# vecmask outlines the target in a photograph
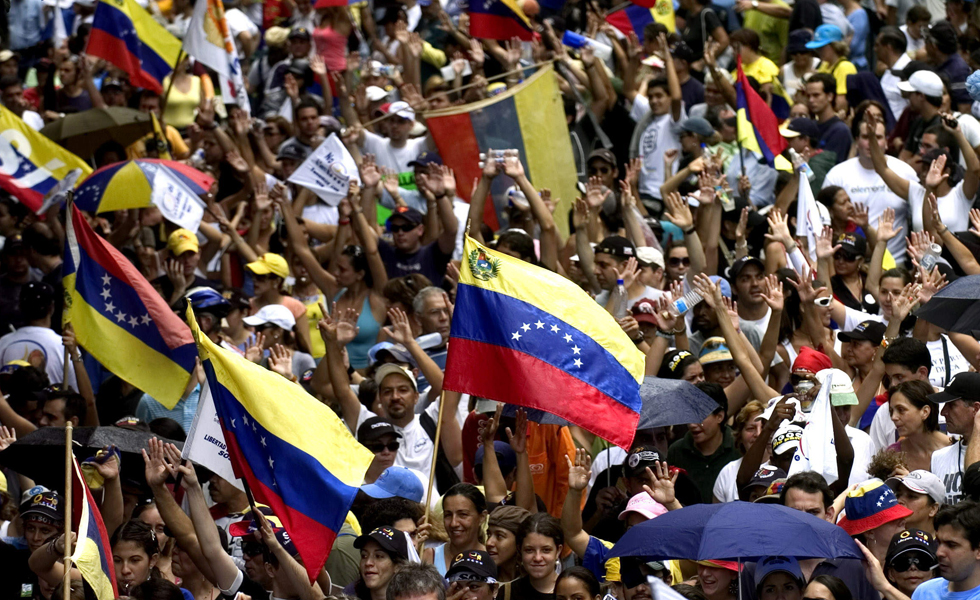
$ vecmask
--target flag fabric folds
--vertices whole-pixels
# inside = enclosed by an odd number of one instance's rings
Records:
[[[625,35],[635,33],[638,39],[643,42],[643,29],[650,23],[658,22],[666,26],[669,32],[674,32],[676,28],[674,8],[671,0],[642,0],[607,15],[605,20]]]
[[[816,240],[823,228],[821,216],[808,179],[805,173],[800,172],[798,176],[800,181],[799,185],[796,220],[797,224],[797,237],[806,238],[810,257],[816,264],[817,259],[816,252]]]
[[[549,65],[541,69],[521,84],[498,95],[479,102],[427,114],[427,126],[445,163],[455,171],[461,196],[468,199],[472,193],[472,182],[480,177],[479,154],[493,150],[518,149],[527,175],[537,188],[550,188],[553,196],[564,200],[554,218],[560,229],[567,234],[567,219],[563,218],[571,199],[576,197],[576,170],[560,95],[554,75],[553,67]],[[494,229],[499,227],[493,202],[487,201],[483,220]],[[508,177],[500,177],[492,192],[503,194]]]
[[[247,483],[256,501],[272,508],[294,541],[312,582],[323,566],[374,455],[356,441],[342,421],[329,407],[307,394],[301,387],[235,353],[220,348],[198,330],[195,318],[188,310],[188,317],[198,348],[235,475]]]
[[[547,411],[578,425],[625,449],[631,444],[638,423],[641,404],[639,390],[645,368],[644,356],[626,335],[612,316],[574,283],[550,271],[486,248],[467,236],[464,245],[462,265],[449,342],[444,389]]]
[[[773,111],[762,98],[750,85],[741,65],[741,58],[738,57],[736,89],[737,97],[737,136],[742,147],[762,155],[770,167],[784,167],[790,164],[784,159],[776,165],[776,158],[787,148],[787,143],[779,131],[779,122]]]
[[[165,301],[124,255],[94,232],[76,207],[72,204],[66,226],[66,250],[63,271],[65,295],[64,321],[72,323],[79,344],[107,369],[169,408],[173,408],[183,395],[195,365],[196,351],[190,331],[180,318],[175,315]]]
[[[98,600],[113,600],[118,594],[109,536],[98,508],[81,472],[77,459],[72,456],[73,468],[72,499],[72,524],[77,536],[74,552],[71,557],[72,562],[92,589]]]
[[[470,34],[476,38],[500,40],[508,40],[516,36],[524,41],[532,41],[534,34],[530,20],[524,13],[515,0],[473,0],[469,5],[470,27]]]
[[[219,0],[202,0],[194,5],[194,11],[183,42],[185,52],[198,61],[216,71],[223,81],[228,82],[232,100],[249,114],[250,107],[236,48],[225,18],[223,3]]]
[[[83,177],[93,172],[92,168],[80,158],[33,129],[8,109],[0,105],[0,187],[15,197],[35,213],[42,205],[45,196],[73,169],[80,169]]]
[[[181,42],[161,25],[134,0],[100,0],[97,4],[86,50],[87,54],[103,58],[127,73],[133,86],[145,88],[163,94],[163,79],[174,70],[181,47]]]

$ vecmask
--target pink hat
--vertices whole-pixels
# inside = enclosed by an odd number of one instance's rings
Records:
[[[650,495],[645,492],[641,492],[633,496],[629,501],[625,510],[620,513],[619,520],[625,520],[628,513],[633,512],[637,513],[643,516],[647,519],[652,519],[669,511],[661,504],[655,501]]]

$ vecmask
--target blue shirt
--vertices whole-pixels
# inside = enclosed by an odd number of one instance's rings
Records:
[[[974,600],[980,598],[980,587],[976,587],[970,590],[962,592],[953,592],[949,591],[949,581],[943,578],[937,578],[931,580],[925,581],[916,588],[912,595],[912,600]]]
[[[866,55],[867,51],[866,47],[868,38],[870,34],[870,29],[868,15],[864,8],[859,8],[846,17],[853,28],[854,32],[850,45],[850,60],[858,70],[867,70],[869,66]]]
[[[947,76],[950,82],[952,101],[954,104],[971,104],[972,100],[967,92],[965,84],[967,77],[973,72],[964,60],[958,53],[954,53],[939,67],[938,72]]]
[[[20,50],[34,46],[42,41],[42,34],[44,27],[43,5],[42,0],[12,0],[8,15],[9,27],[9,44],[11,50]]]
[[[148,423],[155,419],[164,417],[173,419],[180,424],[186,434],[189,430],[196,414],[201,391],[201,385],[197,385],[191,393],[185,398],[180,400],[173,409],[169,409],[147,394],[142,395],[136,411],[136,416],[143,421]]]
[[[818,127],[821,133],[819,145],[822,149],[835,152],[837,157],[837,164],[847,160],[852,142],[850,130],[846,124],[838,117],[835,116],[830,119],[822,123],[818,123]]]

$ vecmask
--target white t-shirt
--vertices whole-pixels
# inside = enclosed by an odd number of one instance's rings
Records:
[[[903,25],[899,28],[905,35],[907,43],[907,47],[906,52],[910,57],[914,58],[918,51],[925,47],[925,42],[924,37],[917,40],[913,38],[908,32],[908,25]],[[945,19],[945,12],[942,12],[943,16],[939,18],[933,17],[934,20],[941,20]],[[928,0],[929,4],[935,0]],[[938,6],[943,7],[942,2]]]
[[[364,131],[365,137],[360,149],[364,153],[374,154],[378,165],[391,169],[400,174],[412,170],[408,164],[415,160],[421,153],[427,149],[427,141],[426,137],[408,139],[404,147],[396,148],[392,146],[389,139],[369,131]]]
[[[244,57],[243,51],[239,45],[238,37],[242,32],[247,32],[254,38],[260,34],[260,30],[244,12],[237,8],[233,8],[225,11],[226,21],[229,31],[236,45],[240,58]]]
[[[803,88],[803,83],[802,78],[796,76],[792,61],[782,65],[781,71],[785,89],[790,98],[795,98],[796,93]],[[820,59],[816,57],[812,57],[812,69],[815,70],[819,65]]]
[[[963,463],[965,452],[964,441],[960,440],[949,446],[938,450],[932,453],[930,471],[942,480],[946,489],[946,504],[954,504],[962,498],[962,483],[964,467]]]
[[[402,435],[394,464],[418,471],[428,478],[431,471],[432,454],[434,450],[433,442],[420,423],[420,415],[415,415],[413,420],[404,428],[392,424],[396,431]],[[355,430],[367,419],[378,416],[362,405]],[[438,424],[439,403],[434,401],[424,410]]]
[[[926,343],[932,359],[932,363],[929,376],[930,383],[937,388],[944,388],[947,384],[947,369],[945,356],[948,352],[950,367],[949,379],[961,372],[969,371],[970,363],[944,333],[939,340]],[[946,348],[944,353],[944,341]]]
[[[764,335],[768,328],[772,313],[771,310],[767,306],[767,311],[763,318],[756,320],[750,320],[740,317],[740,324],[743,329],[746,325],[757,328]]]
[[[641,193],[657,198],[661,197],[660,187],[664,182],[666,178],[664,170],[664,152],[669,149],[675,149],[680,150],[680,124],[686,117],[683,108],[679,121],[674,121],[671,112],[654,118],[640,136],[638,157],[642,159],[642,165],[639,183]],[[638,94],[633,103],[630,113],[630,117],[637,122],[641,121],[650,110],[648,98]]]
[[[859,158],[855,157],[837,165],[828,172],[822,187],[834,185],[841,187],[848,193],[852,203],[865,205],[868,209],[870,223],[876,223],[886,208],[892,208],[895,212],[895,226],[907,227],[908,209],[907,202],[892,192],[873,168],[865,168],[859,163]],[[886,156],[887,166],[903,178],[911,182],[918,182],[918,177],[911,166],[895,157]],[[906,252],[906,236],[895,236],[888,244],[888,249],[898,263],[904,262]]]
[[[327,225],[336,225],[339,221],[339,212],[337,207],[330,206],[318,198],[313,204],[305,206],[302,214],[302,218],[316,223]]]
[[[902,92],[898,87],[898,83],[902,80],[901,76],[895,73],[901,72],[904,68],[911,60],[908,54],[902,53],[891,68],[886,70],[880,79],[882,90],[893,114],[897,120],[908,105],[908,100],[902,96]]]
[[[959,127],[963,132],[966,139],[971,147],[975,148],[980,145],[980,122],[973,115],[964,113],[954,112],[953,115],[957,120]],[[966,165],[965,158],[961,151],[959,162],[965,169]]]
[[[870,320],[888,324],[881,315],[875,315],[845,306],[845,322],[841,326],[841,331],[848,332],[852,331],[862,322]]]
[[[713,487],[713,497],[722,503],[735,501],[739,499],[736,481],[738,471],[743,461],[742,457],[725,465],[718,474]]]
[[[938,199],[938,209],[943,223],[950,231],[957,232],[967,231],[970,227],[969,214],[972,204],[972,199],[966,197],[963,191],[964,182],[960,181],[948,194]],[[923,231],[922,211],[926,193],[925,186],[910,180],[909,185],[909,210],[911,218],[913,231]],[[905,240],[904,236],[896,236]]]
[[[647,286],[637,295],[629,297],[627,304],[631,310],[635,304],[644,299],[659,300],[665,293],[665,291]],[[611,292],[608,290],[603,290],[596,296],[595,300],[600,306],[605,307]]]
[[[887,401],[880,405],[873,418],[869,431],[873,446],[873,452],[876,453],[882,449],[894,444],[898,439],[897,430],[890,417],[889,404]]]
[[[28,110],[25,110],[21,116],[22,120],[34,130],[38,131],[44,127],[44,122],[41,116],[36,112]]]
[[[873,455],[873,444],[870,436],[859,429],[846,425],[844,426],[853,449],[854,457],[849,478],[849,485],[859,484],[870,479],[867,469]]]
[[[44,368],[51,385],[61,384],[63,380],[64,348],[61,337],[50,328],[33,326],[25,326],[0,338],[0,365],[5,365],[14,360],[25,360],[33,363],[32,358],[38,357],[44,360]],[[74,366],[70,364],[68,372],[68,386],[77,391],[77,384],[74,371]]]

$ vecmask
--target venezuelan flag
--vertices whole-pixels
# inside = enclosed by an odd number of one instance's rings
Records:
[[[163,79],[174,70],[181,47],[181,42],[153,19],[151,15],[133,0],[101,0],[96,7],[86,51],[90,55],[101,57],[128,73],[132,85],[163,93]]]
[[[72,323],[79,343],[104,367],[168,407],[175,406],[183,394],[195,365],[196,351],[189,329],[172,311],[165,301],[127,258],[93,231],[80,211],[72,204],[66,227],[66,253],[63,267],[65,295],[64,321]]]
[[[567,220],[564,216],[576,195],[576,170],[560,95],[552,66],[548,65],[520,84],[496,96],[482,101],[427,114],[427,126],[445,163],[455,170],[462,197],[469,198],[472,193],[472,182],[480,177],[479,154],[492,150],[518,149],[527,175],[537,188],[550,188],[554,197],[563,199],[555,220],[562,232],[567,235]],[[488,201],[485,210],[485,222],[495,230],[499,227],[493,203]],[[495,186],[493,191],[502,193],[503,189]],[[505,178],[499,178],[503,187]]]
[[[669,32],[675,32],[676,28],[675,15],[672,0],[643,0],[608,14],[605,20],[625,35],[633,32],[642,43],[643,39],[643,30],[650,23],[659,22],[666,26]]]
[[[374,455],[356,441],[347,428],[330,408],[307,394],[301,387],[235,353],[219,348],[200,332],[190,310],[187,317],[195,337],[235,474],[247,483],[256,500],[271,507],[297,547],[312,582],[323,566]]]
[[[574,423],[623,448],[630,447],[638,422],[641,405],[639,389],[645,371],[645,358],[610,314],[577,286],[562,276],[484,247],[468,236],[465,241],[459,286],[451,328],[444,388],[548,412]]]
[[[113,600],[118,594],[109,536],[107,532],[102,518],[92,495],[81,473],[77,459],[73,458],[72,509],[72,524],[77,536],[77,542],[72,557],[72,562],[92,589],[98,600]]]
[[[501,40],[508,40],[515,37],[525,41],[531,41],[534,36],[531,21],[517,4],[515,0],[473,0],[469,3],[470,33],[474,38]]]
[[[736,83],[737,103],[737,137],[742,147],[762,155],[771,167],[792,170],[792,165],[780,154],[787,148],[787,143],[779,131],[779,122],[774,112],[750,85],[742,67],[740,56],[737,63],[737,79]]]

